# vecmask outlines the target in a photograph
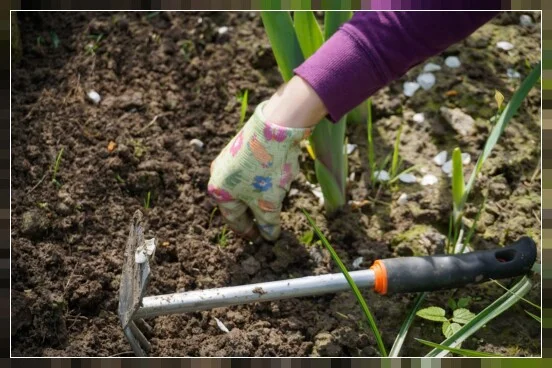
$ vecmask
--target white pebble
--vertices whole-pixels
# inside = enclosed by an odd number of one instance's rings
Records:
[[[314,196],[319,199],[319,204],[322,205],[324,204],[324,197],[320,186],[318,185],[312,185],[311,183],[311,191]]]
[[[362,262],[363,262],[364,258],[362,257],[358,257],[353,261],[352,266],[353,269],[359,269]]]
[[[399,179],[401,182],[408,183],[413,183],[417,182],[417,180],[416,176],[410,173],[404,173],[400,175],[399,174]]]
[[[520,25],[525,26],[529,26],[533,24],[532,18],[528,15],[525,14],[521,15],[519,21],[520,21]]]
[[[441,66],[437,64],[433,63],[428,63],[424,66],[423,71],[426,72],[432,72],[441,70]]]
[[[92,90],[87,93],[87,97],[95,104],[97,104],[101,101],[101,97],[100,96],[96,91]]]
[[[514,46],[512,43],[505,41],[501,41],[497,42],[496,46],[501,49],[507,51],[511,50],[515,47]]]
[[[397,204],[402,205],[406,204],[408,200],[408,195],[406,193],[402,193],[397,200]]]
[[[375,171],[374,174],[375,179],[384,182],[390,180],[390,178],[389,173],[385,170],[381,170],[379,171]]]
[[[417,82],[424,90],[428,90],[435,84],[436,80],[435,75],[432,73],[421,73],[417,78]]]
[[[290,189],[289,194],[290,197],[297,195],[299,192],[299,190],[295,188],[291,188],[293,189]]]
[[[423,123],[425,121],[425,117],[423,113],[416,113],[415,115],[414,113],[412,120],[417,123]]]
[[[438,182],[438,178],[434,175],[430,174],[425,174],[421,181],[421,185],[427,186],[428,185],[433,185],[437,183]]]
[[[204,144],[201,140],[197,139],[193,138],[195,139],[190,140],[190,144],[195,150],[200,151],[203,149],[204,145]]]
[[[471,161],[471,157],[469,153],[462,153],[461,156],[462,160],[462,164],[466,165],[470,163]]]
[[[513,79],[519,79],[521,76],[519,72],[511,68],[508,68],[507,70],[507,74],[508,78]]]
[[[346,151],[349,156],[357,147],[357,145],[355,144],[347,144],[346,147]]]
[[[229,28],[225,26],[218,28],[217,31],[219,35],[222,35],[228,32]]]
[[[418,83],[414,82],[405,82],[403,85],[403,91],[405,95],[409,97],[413,96],[416,91],[420,88],[420,85]]]
[[[445,59],[445,65],[446,65],[450,68],[457,68],[461,66],[461,63],[458,57],[454,56],[450,56]]]
[[[356,174],[357,173],[353,172],[349,175],[349,178],[348,178],[350,182],[354,182],[356,177]]]
[[[227,333],[231,332],[228,329],[218,318],[214,317],[215,320],[219,329],[224,332]]]
[[[445,151],[440,151],[433,159],[433,160],[438,166],[442,166],[446,161],[447,157],[447,152]]]
[[[452,172],[452,160],[448,160],[442,167],[443,172],[447,174],[451,174]]]
[[[200,24],[204,21],[203,20],[200,16],[197,20],[197,23]]]

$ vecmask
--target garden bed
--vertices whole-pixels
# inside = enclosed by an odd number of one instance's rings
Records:
[[[118,289],[125,241],[133,212],[142,208],[150,231],[159,241],[148,295],[283,279],[338,271],[325,249],[300,242],[309,226],[300,209],[310,211],[348,268],[361,255],[366,268],[377,258],[442,252],[452,206],[450,180],[431,160],[438,152],[459,146],[473,157],[466,170],[471,171],[491,128],[488,120],[495,112],[494,92],[497,88],[508,99],[521,81],[507,77],[507,68],[514,68],[524,78],[540,57],[540,15],[532,14],[535,26],[519,26],[519,13],[504,13],[469,38],[430,60],[443,66],[445,56],[457,55],[463,66],[436,72],[437,83],[430,91],[419,90],[410,98],[403,95],[403,82],[417,78],[421,65],[373,97],[376,154],[380,160],[391,151],[399,125],[404,124],[399,151],[406,166],[421,165],[415,176],[432,173],[440,179],[436,185],[398,184],[377,193],[368,183],[365,123],[349,123],[349,142],[359,145],[350,157],[349,199],[353,204],[329,221],[305,180],[312,177],[312,162],[305,151],[301,157],[303,172],[291,187],[298,190],[284,201],[282,238],[274,244],[251,245],[229,232],[221,242],[222,221],[206,191],[210,163],[236,132],[240,106],[235,95],[249,89],[249,111],[275,91],[281,80],[258,13],[19,13],[23,50],[22,60],[12,70],[12,354],[28,356],[92,356],[127,355],[130,350],[117,318]],[[153,356],[239,356],[378,355],[373,335],[361,322],[363,317],[352,292],[250,305],[151,319]],[[490,249],[529,234],[540,245],[540,90],[535,87],[499,141],[478,180],[467,210],[467,217],[473,220],[486,191],[488,198],[471,245],[477,249]],[[540,325],[523,311],[532,307],[518,303],[465,342],[462,347],[506,355],[540,355]],[[363,293],[377,320],[387,347],[391,346],[400,327],[412,307],[415,295],[379,296],[367,290]],[[418,357],[430,350],[412,337],[438,342],[443,340],[439,324],[416,318],[401,354]],[[490,283],[457,290],[453,298],[472,296],[471,310],[478,313],[504,292],[497,285]],[[460,109],[475,119],[475,133],[462,137],[438,112],[441,106]],[[445,307],[452,291],[431,293],[424,304]],[[540,279],[535,275],[533,288],[526,298],[540,305]],[[508,52],[496,48],[497,41],[510,41],[516,47]],[[91,89],[103,98],[97,106],[86,98]],[[63,151],[53,183],[52,167],[62,147]],[[193,139],[204,141],[204,149],[198,152],[189,142]],[[229,334],[218,329],[214,316],[230,330]],[[414,113],[425,113],[423,123],[413,121]],[[402,192],[408,194],[406,205],[396,202]],[[149,208],[143,208],[149,192]]]

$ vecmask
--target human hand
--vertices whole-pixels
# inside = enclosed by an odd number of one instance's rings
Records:
[[[254,114],[211,164],[211,177],[208,184],[208,193],[216,201],[225,221],[232,230],[249,239],[254,240],[260,235],[271,242],[280,236],[280,215],[282,202],[293,180],[299,171],[298,158],[300,151],[299,143],[310,135],[311,128],[293,128],[285,127],[267,122],[263,112],[266,101],[257,106]]]

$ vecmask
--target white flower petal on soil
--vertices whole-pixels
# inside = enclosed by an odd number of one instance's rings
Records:
[[[385,170],[374,171],[374,176],[376,180],[384,182],[390,180],[390,178],[389,173]]]
[[[416,176],[410,173],[404,173],[399,175],[399,180],[404,183],[413,183],[417,182],[417,180]]]
[[[314,196],[319,199],[319,204],[322,205],[324,204],[324,197],[320,186],[318,185],[312,185],[311,183],[310,188],[311,186],[311,191]]]
[[[347,144],[346,147],[346,151],[349,156],[357,147],[357,145],[355,144]]]
[[[425,90],[429,90],[434,85],[436,81],[436,76],[432,73],[421,73],[417,78],[417,83]]]
[[[200,151],[203,149],[204,145],[204,144],[201,140],[197,139],[193,138],[195,139],[190,140],[190,144],[196,151]]]
[[[520,21],[520,25],[525,26],[529,26],[533,24],[532,18],[528,15],[527,14],[523,14],[522,16],[521,14],[519,21]]]
[[[445,59],[445,65],[450,68],[457,68],[461,66],[461,63],[458,57],[454,56],[450,56]]]
[[[425,72],[432,72],[441,70],[441,66],[437,64],[433,63],[430,62],[430,63],[425,64],[423,70]]]
[[[512,43],[505,41],[501,41],[497,42],[496,46],[501,49],[507,51],[511,50],[515,47],[514,46]]]
[[[227,333],[231,332],[228,329],[218,318],[214,317],[215,320],[219,329],[224,332]]]
[[[100,96],[96,91],[92,90],[90,90],[87,94],[87,96],[91,102],[92,101],[94,104],[98,104],[101,100],[101,98]]]
[[[358,257],[353,261],[352,266],[353,269],[359,269],[364,259],[363,257]]]
[[[469,153],[462,153],[461,156],[462,160],[462,164],[466,165],[470,163],[471,161],[471,157]]]
[[[420,87],[420,85],[418,83],[414,82],[405,82],[403,85],[403,92],[406,96],[410,97],[414,95],[414,94]]]
[[[440,151],[433,159],[433,161],[439,166],[441,166],[446,162],[447,158],[447,152],[445,151]]]
[[[397,200],[397,204],[402,205],[406,204],[408,200],[408,195],[406,193],[402,193]]]
[[[417,123],[423,123],[425,121],[425,117],[423,113],[416,113],[415,115],[414,113],[412,120]]]
[[[513,79],[519,79],[521,76],[519,72],[511,68],[508,68],[507,70],[507,74],[508,78]]]
[[[224,26],[222,27],[221,27],[217,29],[217,33],[220,35],[222,35],[228,32],[229,28],[225,26]]]
[[[452,172],[452,160],[447,160],[449,161],[445,162],[441,168],[443,171],[443,172],[447,174],[451,174]]]
[[[421,181],[421,185],[427,186],[436,184],[438,182],[438,178],[434,175],[430,174],[425,174]]]

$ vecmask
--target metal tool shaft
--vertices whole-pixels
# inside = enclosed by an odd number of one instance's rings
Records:
[[[222,307],[300,297],[311,296],[348,290],[350,286],[342,273],[324,275],[245,285],[186,292],[147,297],[142,299],[142,304],[133,317],[134,319],[205,310]],[[374,274],[372,270],[350,271],[350,275],[359,288],[374,287]]]

